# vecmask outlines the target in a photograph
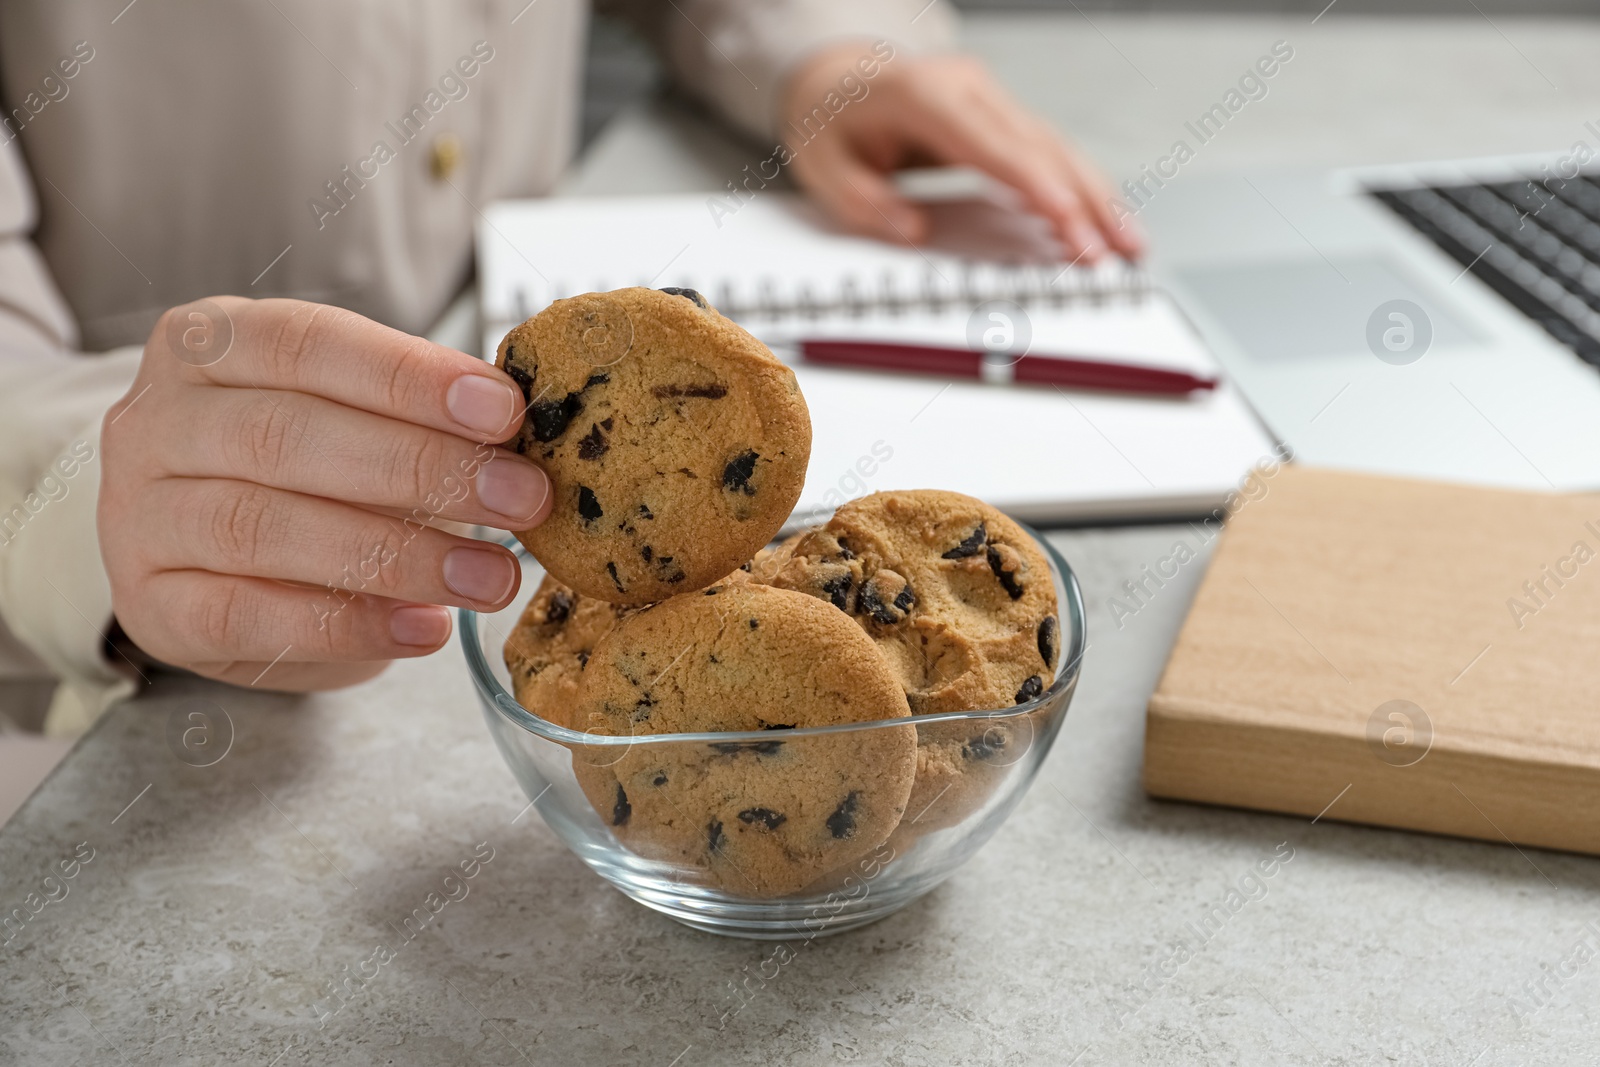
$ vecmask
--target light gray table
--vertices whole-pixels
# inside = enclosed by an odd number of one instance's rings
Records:
[[[15,908],[73,853],[93,856],[0,953],[0,1063],[494,1064],[1037,1063],[1591,1064],[1600,962],[1548,977],[1600,923],[1600,863],[1584,858],[1383,831],[1315,822],[1148,801],[1138,784],[1143,709],[1202,571],[1198,561],[1119,631],[1105,609],[1117,586],[1187,533],[1175,526],[1060,532],[1052,537],[1078,569],[1090,605],[1091,647],[1081,689],[1055,750],[1014,817],[966,869],[914,907],[862,931],[809,945],[723,1027],[732,985],[754,972],[770,948],[697,934],[632,904],[594,878],[540,823],[491,748],[455,647],[352,691],[298,699],[173,680],[107,716],[0,835],[0,908]],[[1035,16],[973,19],[969,37],[1029,99],[1072,126],[1115,170],[1135,167],[1269,42],[1291,32],[1304,61],[1266,103],[1194,165],[1241,165],[1293,154],[1330,161],[1476,153],[1567,144],[1600,108],[1594,27],[1517,21],[1341,22],[1336,9],[1315,26],[1244,18],[1216,22]],[[641,187],[714,188],[753,156],[682,118],[639,112],[618,121],[568,187],[574,193]],[[319,1030],[312,1003],[361,963],[482,842],[494,856],[457,900]],[[176,759],[167,732],[196,707],[225,711],[237,735],[224,759],[200,769]],[[1193,930],[1257,862],[1283,848],[1294,856],[1204,941]],[[1545,981],[1549,1006],[1520,1017],[1526,983]]]

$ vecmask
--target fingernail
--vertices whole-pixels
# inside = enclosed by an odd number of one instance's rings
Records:
[[[449,550],[443,560],[443,577],[446,585],[458,595],[476,603],[497,604],[509,594],[516,579],[516,564],[513,558],[503,552],[490,549],[459,547]]]
[[[483,435],[495,435],[507,426],[518,407],[518,396],[510,386],[483,375],[468,374],[462,376],[452,383],[447,391],[446,406],[452,417],[467,430]]]
[[[513,520],[524,521],[531,518],[548,496],[550,485],[544,472],[530,462],[504,454],[482,466],[475,480],[479,501],[488,509]]]
[[[442,644],[448,637],[451,626],[448,610],[443,607],[431,605],[408,605],[395,608],[391,613],[390,622],[391,637],[398,644],[420,647],[434,647]]]

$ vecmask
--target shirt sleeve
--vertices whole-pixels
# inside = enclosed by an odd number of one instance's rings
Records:
[[[709,104],[744,131],[762,138],[781,137],[778,118],[783,87],[794,64],[823,47],[841,41],[887,42],[897,54],[941,51],[953,47],[957,22],[947,0],[661,0],[649,4],[619,0],[607,6],[640,24],[662,54],[677,82]]]
[[[60,680],[46,723],[48,733],[69,734],[84,731],[109,705],[132,691],[132,682],[109,663],[103,652],[112,617],[110,589],[99,550],[95,523],[100,464],[99,425],[107,409],[129,388],[138,367],[140,348],[131,347],[100,355],[80,354],[72,315],[29,236],[37,222],[37,206],[15,139],[0,144],[0,623]]]

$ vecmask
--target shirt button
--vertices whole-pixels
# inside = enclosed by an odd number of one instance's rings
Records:
[[[430,150],[430,172],[436,181],[448,181],[459,167],[464,157],[464,150],[460,140],[454,134],[442,134],[433,140]]]

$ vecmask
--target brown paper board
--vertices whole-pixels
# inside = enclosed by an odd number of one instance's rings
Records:
[[[1230,519],[1147,712],[1144,788],[1159,796],[1600,854],[1600,494],[1560,495],[1483,489],[1288,466],[1266,481],[1267,495],[1243,505]]]

